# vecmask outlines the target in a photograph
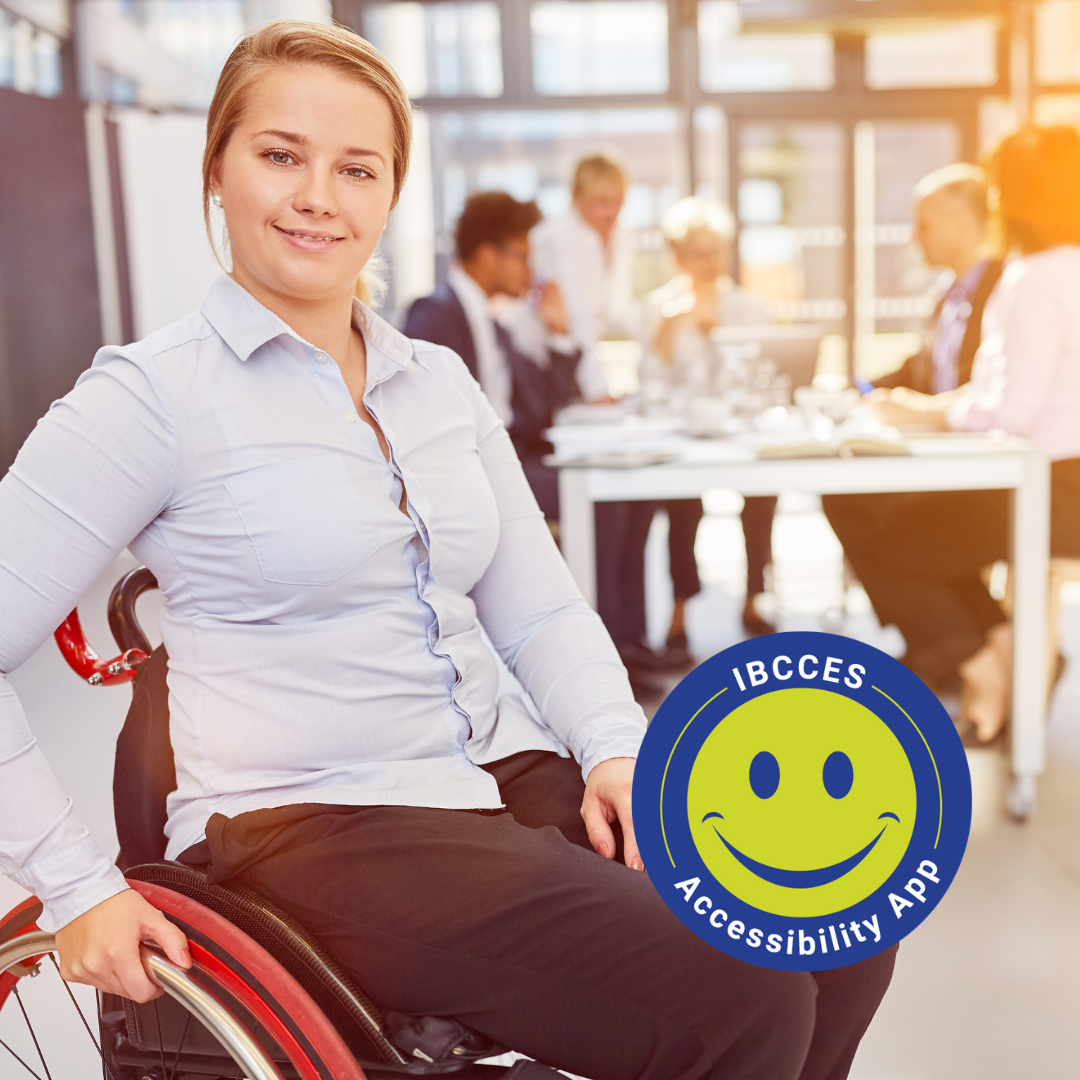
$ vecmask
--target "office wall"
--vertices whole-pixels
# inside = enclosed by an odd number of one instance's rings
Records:
[[[53,100],[0,88],[0,282],[0,476],[7,469],[29,431],[55,398],[62,396],[91,361],[101,339],[82,102],[70,92]]]
[[[134,337],[138,339],[198,309],[211,282],[221,272],[204,231],[201,206],[201,160],[205,137],[205,117],[198,114],[157,114],[126,108],[112,113],[117,127]]]

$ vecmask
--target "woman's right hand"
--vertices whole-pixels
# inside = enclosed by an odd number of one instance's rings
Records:
[[[61,976],[67,981],[92,985],[97,989],[139,1002],[147,1002],[162,995],[163,991],[151,978],[141,959],[140,946],[144,942],[158,945],[173,963],[184,969],[190,968],[192,962],[185,935],[136,891],[128,889],[100,903],[66,925],[56,933]]]

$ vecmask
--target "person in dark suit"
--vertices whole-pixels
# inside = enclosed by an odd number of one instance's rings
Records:
[[[457,261],[434,294],[416,300],[407,312],[404,334],[450,348],[460,356],[506,425],[538,504],[550,522],[558,519],[558,473],[541,460],[553,448],[542,434],[553,423],[553,414],[576,396],[575,373],[581,354],[567,335],[566,311],[556,284],[544,283],[533,312],[517,311],[518,320],[509,319],[510,329],[492,314],[499,298],[525,298],[532,286],[529,233],[542,217],[535,202],[522,203],[502,191],[475,194],[467,202],[455,229]]]
[[[1000,620],[1000,611],[977,576],[982,562],[993,562],[1007,520],[1001,492],[826,495],[822,506],[882,624],[894,623],[903,631],[906,644],[905,663],[937,691],[952,695],[964,687],[963,660],[977,649],[987,628]],[[925,347],[893,374],[879,381],[866,399],[884,421],[944,426],[939,416],[910,411],[910,401],[946,403],[965,395],[983,336],[983,314],[1004,270],[1001,258],[987,256],[988,178],[979,166],[961,163],[931,173],[916,186],[915,238],[930,265],[945,267],[946,274]],[[947,544],[941,538],[951,528]]]
[[[537,501],[549,521],[558,521],[558,472],[542,461],[553,449],[542,433],[552,424],[553,413],[578,396],[577,377],[581,353],[567,335],[566,310],[558,287],[552,280],[541,285],[534,318],[521,304],[507,308],[504,299],[525,297],[532,287],[529,232],[542,217],[534,202],[520,203],[504,192],[483,192],[468,198],[455,230],[456,260],[443,284],[432,295],[414,301],[407,314],[404,334],[449,347],[459,354],[505,422]],[[647,673],[670,667],[645,643],[644,541],[656,504],[639,502],[598,504],[596,509],[597,609],[631,675],[635,689],[648,694],[656,690]]]
[[[987,176],[978,165],[960,163],[934,171],[921,181],[915,190],[915,239],[930,266],[945,267],[939,298],[929,325],[928,341],[922,350],[909,358],[899,370],[874,382],[875,387],[886,389],[905,388],[929,395],[952,390],[969,382],[974,358],[982,339],[982,320],[985,307],[1002,273],[1003,259],[985,254],[988,217]]]

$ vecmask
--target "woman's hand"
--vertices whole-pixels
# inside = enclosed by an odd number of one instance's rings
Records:
[[[187,970],[192,962],[185,935],[135,891],[128,889],[102,902],[64,926],[56,935],[61,976],[67,981],[92,985],[97,989],[139,1002],[148,1002],[164,992],[150,977],[140,957],[140,944],[144,942],[157,944],[174,964]]]
[[[550,280],[544,282],[539,288],[539,294],[538,313],[548,332],[552,334],[563,335],[568,334],[568,317],[565,304],[560,290],[555,282]]]
[[[954,394],[927,395],[901,386],[890,390],[880,388],[873,391],[864,399],[871,407],[875,415],[882,423],[901,426],[915,425],[936,430],[946,430],[946,410],[955,398]]]
[[[624,863],[635,871],[644,869],[636,843],[632,820],[631,796],[635,759],[621,757],[606,760],[594,767],[589,775],[580,812],[584,821],[589,839],[596,851],[606,858],[613,859],[615,854],[615,839],[610,824],[618,819],[623,833]]]

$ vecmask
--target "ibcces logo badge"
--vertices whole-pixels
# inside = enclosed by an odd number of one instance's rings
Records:
[[[849,965],[880,952],[911,932],[940,901],[961,863],[970,827],[971,786],[965,753],[950,718],[933,693],[897,660],[863,642],[824,633],[783,633],[743,642],[711,658],[686,677],[664,702],[648,729],[635,770],[633,796],[635,830],[650,879],[672,911],[698,936],[729,955],[763,967],[801,972]]]

